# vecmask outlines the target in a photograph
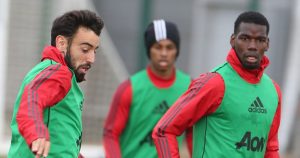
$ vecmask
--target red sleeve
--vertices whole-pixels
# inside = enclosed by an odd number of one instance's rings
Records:
[[[114,95],[110,108],[104,127],[103,137],[103,141],[106,157],[107,158],[121,158],[121,152],[119,140],[119,137],[126,125],[129,115],[130,108],[132,97],[132,90],[130,80],[126,80],[121,84],[120,85]]]
[[[189,127],[186,131],[186,139],[187,147],[190,157],[192,157],[192,151],[193,147],[192,149],[193,141],[193,127]]]
[[[193,127],[189,127],[186,131],[186,139],[187,147],[190,157],[192,157],[193,143]],[[193,80],[191,77],[191,82],[193,82]]]
[[[280,125],[281,109],[281,91],[279,86],[274,81],[274,84],[276,88],[278,95],[279,100],[278,102],[278,106],[273,120],[269,134],[268,139],[265,156],[263,157],[268,158],[279,158],[279,151],[278,134],[278,130]]]
[[[183,131],[192,126],[200,119],[204,116],[213,113],[218,107],[221,103],[224,93],[225,88],[223,79],[219,74],[215,73],[207,73],[202,75],[198,78],[193,81],[189,88],[175,103],[166,113],[160,120],[157,125],[156,125],[152,134],[157,151],[160,158],[175,158],[179,157],[178,146],[176,136],[181,135]]]
[[[28,84],[24,87],[24,91],[21,97],[20,104],[16,117],[17,122],[19,131],[26,141],[30,147],[32,142],[38,138],[45,138],[49,141],[49,133],[47,128],[43,122],[43,110],[48,107],[52,106],[59,102],[68,92],[70,90],[72,74],[67,67],[57,64],[48,67],[40,73]]]

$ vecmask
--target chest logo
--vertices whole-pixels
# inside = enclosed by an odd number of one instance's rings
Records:
[[[267,113],[267,109],[265,108],[264,107],[264,106],[259,97],[256,97],[256,98],[252,103],[248,109],[249,112],[254,113],[265,113],[263,114]]]
[[[262,152],[265,144],[265,141],[264,137],[262,137],[252,136],[250,131],[247,131],[244,135],[240,142],[238,142],[234,145],[236,145],[236,149],[239,149],[243,147],[246,147],[248,151],[258,152]]]
[[[159,104],[157,105],[153,111],[154,113],[159,114],[164,114],[169,108],[168,103],[164,100]]]

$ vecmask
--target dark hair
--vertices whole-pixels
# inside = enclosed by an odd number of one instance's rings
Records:
[[[64,36],[68,38],[72,38],[74,34],[75,34],[79,27],[85,27],[92,30],[94,32],[99,36],[104,25],[102,18],[96,15],[95,13],[88,10],[75,10],[66,13],[61,16],[56,18],[53,23],[51,31],[51,44],[52,46],[56,46],[56,41],[55,41],[57,36],[60,35]]]
[[[269,32],[269,25],[268,21],[265,16],[258,12],[252,11],[246,11],[248,12],[244,12],[239,15],[234,24],[234,34],[237,34],[239,30],[239,27],[242,22],[245,23],[252,23],[266,26],[267,28],[267,35]]]

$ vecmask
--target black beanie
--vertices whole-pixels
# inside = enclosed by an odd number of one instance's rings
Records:
[[[177,50],[176,58],[179,55],[180,41],[179,31],[178,30],[176,24],[175,24],[171,22],[161,19],[159,20],[155,20],[149,24],[144,34],[144,40],[147,52],[147,55],[149,59],[150,57],[150,47],[155,43],[161,40],[168,39],[174,42],[176,46]]]

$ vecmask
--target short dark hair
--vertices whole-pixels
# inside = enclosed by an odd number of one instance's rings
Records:
[[[252,23],[266,26],[267,28],[267,35],[269,32],[269,23],[266,17],[260,13],[259,12],[251,11],[248,11],[241,13],[236,20],[234,24],[234,34],[237,34],[239,30],[239,27],[242,22],[245,23]]]
[[[56,38],[59,34],[68,38],[72,38],[74,34],[75,34],[79,27],[85,27],[92,30],[92,31],[99,36],[104,25],[104,23],[101,17],[96,15],[97,14],[93,12],[88,10],[75,10],[68,12],[59,17],[56,18],[53,23],[51,31],[51,44],[52,46],[56,46]]]

